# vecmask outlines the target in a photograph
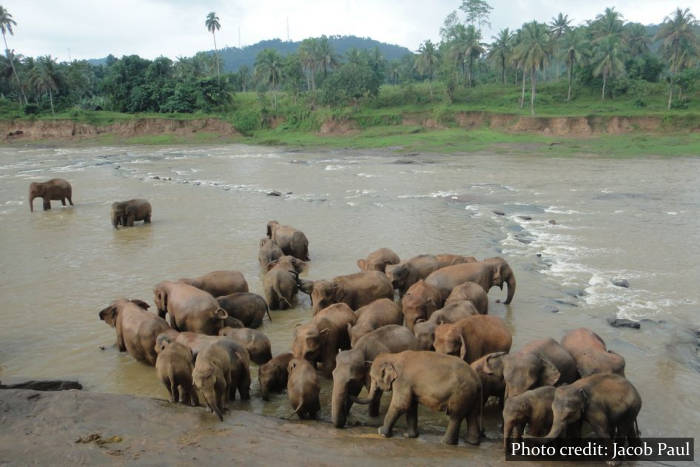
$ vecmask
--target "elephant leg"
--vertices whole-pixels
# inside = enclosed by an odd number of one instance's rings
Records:
[[[164,385],[165,385],[170,397],[170,401],[173,402],[174,402],[173,393],[172,381],[169,379],[164,381]]]
[[[601,412],[594,413],[587,413],[587,420],[595,432],[597,437],[605,439],[611,438],[609,422],[605,414]]]
[[[385,417],[383,426],[378,429],[379,434],[385,437],[391,437],[392,435],[393,427],[399,417],[403,414],[404,410],[401,409],[392,403],[389,408]]]
[[[369,417],[376,417],[379,415],[380,405],[381,399],[383,392],[382,390],[377,388],[374,396],[369,405]]]
[[[151,223],[151,215],[149,214],[144,217],[144,223]]]
[[[582,424],[582,420],[577,420],[577,421],[569,423],[566,428],[566,437],[570,439],[577,439],[581,438]]]
[[[66,206],[66,199],[64,198],[61,199],[62,206]]]
[[[449,419],[448,425],[445,433],[441,441],[444,444],[450,445],[454,445],[458,444],[458,440],[460,425],[461,425],[462,417],[451,415]]]
[[[480,443],[480,436],[482,428],[481,426],[481,409],[480,404],[474,404],[472,408],[466,417],[467,427],[467,431],[465,436],[465,440],[468,444],[477,445]],[[456,436],[458,436],[458,430]]]
[[[180,402],[180,397],[179,386],[177,383],[173,382],[171,383],[172,387],[171,402],[176,403]]]
[[[51,208],[50,200],[44,199],[43,202],[43,209],[44,211],[52,209]]]
[[[238,385],[238,389],[240,396],[242,400],[250,400],[250,374],[245,374],[239,378]]]
[[[133,215],[129,215],[127,218],[127,226],[132,227],[134,224],[134,217]]]
[[[73,204],[71,196],[68,196],[67,198],[70,205],[73,206]]]
[[[404,436],[408,438],[415,438],[419,436],[418,429],[418,402],[414,399],[406,412],[407,430]]]

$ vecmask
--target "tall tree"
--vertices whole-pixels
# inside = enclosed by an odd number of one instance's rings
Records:
[[[338,66],[339,62],[338,57],[335,53],[328,37],[324,35],[318,39],[316,51],[316,60],[319,65],[319,67],[323,72],[323,78],[327,76],[328,71]]]
[[[273,93],[274,108],[277,109],[276,91],[279,84],[283,65],[283,59],[276,50],[267,48],[257,54],[255,65],[255,72],[256,76],[260,81],[269,86]]]
[[[645,54],[649,52],[649,47],[651,42],[651,38],[647,31],[646,27],[638,23],[628,23],[624,26],[623,35],[623,40],[628,52],[633,56],[637,56]]]
[[[494,42],[489,46],[489,58],[496,61],[501,67],[502,80],[504,85],[506,84],[506,65],[512,53],[513,41],[513,35],[508,28],[500,30],[497,36],[493,36],[492,38]]]
[[[585,51],[588,49],[589,45],[586,40],[583,28],[576,28],[567,32],[562,39],[561,53],[562,53],[567,67],[568,85],[567,102],[571,100],[572,93],[573,73],[573,68],[576,63],[580,63],[584,56]]]
[[[485,52],[484,44],[481,43],[481,33],[474,26],[470,25],[466,27],[458,28],[458,37],[452,42],[453,56],[461,66],[466,75],[468,86],[472,87],[472,78],[474,61],[480,57]]]
[[[624,63],[622,59],[622,51],[621,42],[619,38],[613,35],[609,35],[601,40],[596,46],[595,50],[593,76],[602,76],[603,80],[601,95],[601,100],[605,99],[606,86],[608,78],[620,76],[624,73]]]
[[[39,94],[46,93],[50,96],[49,97],[52,114],[55,114],[53,99],[53,92],[58,91],[59,85],[59,76],[55,61],[52,57],[47,55],[48,56],[39,57],[36,62],[30,73],[30,84]]]
[[[490,27],[489,17],[493,7],[485,0],[463,0],[459,8],[466,13],[468,23],[472,26],[478,27],[479,29],[484,25]]]
[[[303,66],[306,70],[307,82],[307,89],[314,91],[316,90],[316,85],[315,78],[318,62],[319,50],[320,48],[318,39],[314,38],[306,38],[301,43],[298,52]]]
[[[429,40],[427,40],[420,45],[415,65],[418,72],[428,77],[429,83],[430,97],[432,102],[433,96],[432,84],[436,67],[437,67],[439,58],[437,50],[434,44]]]
[[[550,32],[554,40],[557,40],[565,34],[571,29],[570,25],[572,21],[567,16],[560,12],[557,17],[553,17],[549,24]]]
[[[519,59],[522,63],[523,69],[529,71],[531,84],[531,114],[535,115],[535,104],[536,88],[537,70],[541,70],[548,64],[552,54],[552,42],[549,36],[547,25],[534,21],[524,25],[523,27],[517,52]]]
[[[207,16],[205,21],[205,25],[208,31],[212,33],[213,37],[216,57],[217,73],[217,78],[220,82],[220,63],[218,51],[216,43],[215,31],[220,30],[220,22],[219,18],[216,13],[212,11]]]
[[[595,19],[591,25],[592,31],[597,42],[601,41],[611,36],[619,38],[623,31],[623,16],[613,8],[606,8],[604,13],[597,15]]]
[[[13,35],[13,27],[17,24],[10,13],[4,7],[0,6],[0,30],[2,34],[5,46],[6,55],[9,61],[19,89],[21,97],[20,100],[20,105],[23,97],[25,104],[27,103],[27,99],[23,89],[13,61],[12,59],[10,50],[7,44],[6,33]]]
[[[673,93],[673,89],[677,74],[687,67],[698,54],[698,39],[694,29],[699,23],[689,9],[682,10],[678,7],[674,13],[666,18],[657,33],[655,39],[662,40],[663,46],[662,53],[668,62],[670,71],[669,88],[669,95],[667,109],[671,108]]]

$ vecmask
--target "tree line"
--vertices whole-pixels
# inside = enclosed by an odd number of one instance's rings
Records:
[[[528,99],[531,112],[535,113],[538,83],[566,80],[567,92],[566,101],[575,100],[578,89],[598,87],[602,101],[623,94],[629,86],[666,82],[667,108],[685,107],[700,78],[698,22],[689,9],[676,8],[652,34],[644,25],[626,21],[613,7],[576,27],[566,14],[560,13],[547,23],[527,22],[517,30],[502,29],[486,43],[482,36],[482,28],[488,24],[492,9],[486,0],[463,0],[459,7],[445,18],[438,43],[425,40],[415,54],[408,54],[397,60],[386,60],[377,48],[369,50],[352,49],[342,56],[336,53],[328,37],[304,39],[296,52],[284,55],[273,49],[265,49],[258,53],[253,67],[242,66],[236,72],[222,72],[216,38],[222,24],[214,11],[207,15],[204,25],[214,40],[214,53],[200,52],[194,56],[174,60],[164,57],[149,60],[133,55],[116,58],[110,55],[104,63],[97,65],[81,60],[60,63],[50,56],[26,57],[9,48],[6,37],[13,35],[17,24],[9,11],[0,6],[0,29],[5,45],[5,56],[0,58],[0,105],[13,105],[27,114],[70,109],[107,110],[122,112],[224,112],[233,110],[233,93],[253,91],[270,96],[274,109],[279,95],[308,105],[347,106],[377,99],[381,85],[402,86],[424,81],[429,89],[429,101],[454,102],[459,99],[459,91],[493,83],[506,87],[518,87],[520,96],[518,104],[522,109]]]

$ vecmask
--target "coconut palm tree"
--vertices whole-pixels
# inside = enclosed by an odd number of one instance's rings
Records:
[[[39,94],[48,93],[49,97],[52,114],[55,114],[53,100],[53,92],[58,91],[59,85],[59,76],[55,60],[49,55],[37,58],[34,66],[31,71],[29,80],[30,84]]]
[[[508,28],[500,30],[497,36],[493,36],[492,38],[494,42],[489,46],[489,58],[497,62],[501,68],[502,79],[504,86],[506,83],[506,65],[512,53],[513,41],[513,35]]]
[[[433,99],[432,83],[434,75],[439,59],[438,52],[434,44],[429,40],[427,40],[420,45],[415,62],[415,69],[421,74],[428,77],[431,102]]]
[[[549,29],[553,39],[557,40],[564,35],[571,29],[570,25],[572,21],[567,16],[560,12],[557,17],[553,17],[549,25]]]
[[[651,41],[651,37],[647,32],[646,28],[642,24],[636,23],[627,23],[624,27],[623,40],[629,54],[636,56],[642,55],[649,52],[649,48]]]
[[[552,42],[546,24],[540,23],[534,21],[524,25],[516,53],[523,66],[523,70],[529,71],[531,84],[531,114],[534,115],[535,111],[536,81],[537,75],[537,70],[541,70],[548,64],[552,54]]]
[[[306,70],[307,84],[307,89],[314,91],[316,90],[315,76],[318,64],[319,48],[319,41],[315,38],[308,38],[303,40],[299,47],[298,52],[303,66]]]
[[[457,29],[457,35],[453,43],[453,55],[462,66],[463,72],[466,64],[467,83],[470,88],[472,85],[472,75],[474,60],[479,58],[485,52],[484,44],[481,43],[481,33],[472,25]]]
[[[562,38],[561,52],[567,65],[568,85],[567,102],[571,101],[573,76],[573,68],[576,63],[580,63],[584,57],[584,53],[588,49],[589,45],[586,40],[585,31],[581,28],[576,28],[567,32]]]
[[[220,30],[220,22],[219,18],[216,13],[212,11],[207,16],[205,21],[205,25],[208,31],[212,33],[213,37],[216,57],[217,73],[217,78],[220,82],[220,69],[219,58],[215,35],[215,31]]]
[[[618,37],[611,35],[602,39],[598,44],[595,50],[593,76],[602,76],[603,80],[601,95],[601,100],[605,99],[606,86],[608,78],[612,78],[623,74],[625,70],[622,58],[623,53],[621,43]]]
[[[275,49],[265,49],[257,55],[255,63],[255,72],[257,79],[269,86],[273,93],[274,108],[277,109],[276,91],[279,84],[282,71],[283,59]]]
[[[323,78],[327,76],[328,71],[338,66],[339,62],[338,57],[335,53],[331,44],[327,36],[323,35],[317,41],[316,56],[316,60],[323,72]]]
[[[691,14],[689,9],[682,10],[678,7],[675,12],[666,18],[655,36],[655,40],[662,40],[663,47],[662,52],[669,64],[670,76],[669,95],[667,107],[670,111],[672,101],[674,84],[676,75],[690,64],[693,58],[697,56],[698,52],[698,41],[697,36],[694,30],[697,26],[698,22],[695,17]]]
[[[623,31],[623,16],[613,8],[606,8],[604,13],[597,15],[591,26],[596,41],[601,41],[610,36],[620,37]]]
[[[6,39],[6,32],[13,36],[13,27],[17,24],[10,13],[4,7],[0,6],[0,31],[2,34],[5,47],[5,51],[13,73],[17,82],[21,97],[20,100],[20,105],[22,97],[26,105],[27,99],[18,76]]]

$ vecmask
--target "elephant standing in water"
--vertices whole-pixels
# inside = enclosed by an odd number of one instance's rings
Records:
[[[391,265],[398,264],[401,260],[394,251],[388,248],[381,248],[371,253],[370,253],[366,259],[357,259],[357,265],[361,271],[375,271],[385,272],[386,266]]]
[[[150,203],[144,199],[133,199],[131,200],[118,202],[114,202],[111,207],[111,221],[114,228],[118,229],[119,225],[132,227],[135,221],[142,221],[145,223],[150,223],[151,219],[152,209]]]
[[[572,356],[576,362],[577,367],[580,377],[585,377],[597,373],[614,373],[624,376],[625,362],[624,357],[606,348],[605,342],[595,333],[589,329],[585,328],[578,328],[567,333],[561,340],[561,344]]]
[[[503,258],[496,257],[477,262],[458,264],[439,269],[429,275],[425,280],[426,283],[439,289],[443,297],[443,301],[447,299],[453,289],[459,285],[468,281],[474,282],[478,284],[488,293],[491,287],[496,286],[502,289],[504,282],[508,285],[507,297],[504,303],[510,304],[514,296],[516,285],[515,277],[512,270],[508,264]]]
[[[276,221],[270,221],[267,225],[267,236],[279,246],[285,254],[293,256],[303,261],[310,261],[308,250],[308,240],[304,233],[290,226],[281,225]]]
[[[29,199],[30,211],[33,212],[33,200],[38,197],[43,198],[43,210],[51,210],[50,200],[60,200],[63,206],[66,206],[66,198],[72,207],[73,206],[72,197],[72,185],[67,181],[60,178],[56,178],[45,182],[31,182],[29,189]]]
[[[370,271],[335,277],[331,281],[322,280],[313,281],[307,280],[300,280],[300,290],[310,295],[314,314],[335,303],[346,303],[351,309],[356,310],[377,300],[383,298],[394,299],[394,293],[391,284],[384,273],[377,271]]]
[[[160,316],[164,318],[166,314],[170,315],[170,321],[173,328],[178,331],[187,331],[211,335],[217,335],[228,315],[226,311],[222,309],[216,299],[207,292],[182,282],[163,281],[154,287],[154,300]]]

